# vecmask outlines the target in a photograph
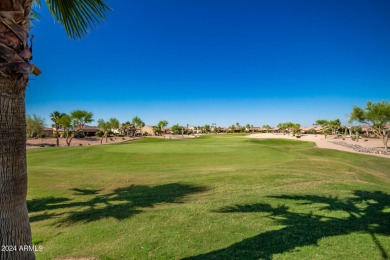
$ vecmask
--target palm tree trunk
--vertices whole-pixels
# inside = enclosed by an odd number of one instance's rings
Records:
[[[32,245],[31,232],[26,202],[27,186],[26,140],[25,111],[25,90],[28,80],[25,76],[18,80],[16,77],[8,78],[1,77],[0,80],[0,246],[16,246],[17,251],[0,250],[0,259],[35,259],[34,252],[19,250],[19,246]]]

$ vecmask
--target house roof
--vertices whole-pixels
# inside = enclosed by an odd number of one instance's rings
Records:
[[[53,128],[45,127],[40,130],[42,131],[53,131]]]
[[[145,129],[149,129],[149,130],[154,128],[152,127],[154,126],[146,125],[140,129],[144,130]]]
[[[92,126],[85,125],[84,127],[76,126],[75,125],[74,130],[81,130],[80,128],[82,128],[83,133],[84,132],[95,132],[99,131],[99,128]]]
[[[360,126],[363,132],[364,131],[371,131],[372,129],[372,127],[368,125],[362,125]],[[390,129],[390,124],[386,124],[384,127],[384,129]]]
[[[308,131],[313,129],[316,130],[321,130],[322,128],[323,127],[309,126],[307,127],[300,128],[304,131]]]

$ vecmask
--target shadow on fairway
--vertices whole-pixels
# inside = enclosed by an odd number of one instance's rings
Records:
[[[132,185],[124,188],[119,188],[108,194],[99,194],[100,190],[89,190],[74,188],[75,195],[85,196],[97,195],[92,198],[85,201],[74,201],[68,198],[62,197],[48,197],[35,199],[28,201],[28,208],[30,213],[45,211],[40,214],[30,217],[30,222],[45,220],[54,217],[65,216],[58,221],[61,223],[91,222],[105,218],[114,218],[120,220],[125,219],[142,212],[144,208],[151,208],[160,203],[182,203],[182,199],[186,196],[192,194],[206,191],[207,187],[176,183],[155,186]],[[63,209],[70,209],[64,211]]]
[[[307,204],[320,204],[317,212],[324,210],[329,212],[333,211],[349,213],[347,218],[337,218],[305,213],[294,212],[284,205],[274,207],[268,204],[261,203],[245,205],[236,205],[222,208],[216,212],[225,213],[242,213],[246,212],[253,213],[265,213],[278,224],[286,226],[284,228],[265,232],[250,238],[245,239],[228,247],[204,254],[188,258],[186,259],[271,259],[274,254],[278,254],[292,250],[298,247],[310,245],[316,245],[319,240],[326,237],[350,234],[354,232],[367,232],[371,237],[383,259],[388,259],[389,253],[384,248],[375,235],[378,234],[389,236],[390,232],[390,195],[380,192],[354,191],[354,197],[344,200],[336,198],[307,195],[308,196],[275,196],[271,198],[291,200],[300,205]]]

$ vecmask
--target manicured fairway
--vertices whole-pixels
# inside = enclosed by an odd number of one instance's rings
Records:
[[[114,145],[37,149],[28,151],[28,166],[29,182],[28,203],[34,244],[44,246],[44,251],[36,253],[38,259],[48,259],[70,257],[89,257],[99,259],[179,259],[184,258],[211,259],[384,259],[390,256],[390,159],[316,148],[313,143],[285,140],[253,140],[239,136],[219,135],[179,140],[147,139]]]

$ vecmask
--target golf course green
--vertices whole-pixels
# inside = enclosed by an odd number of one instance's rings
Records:
[[[28,150],[28,205],[34,245],[43,247],[42,251],[36,253],[37,259],[64,259],[72,257],[90,259],[272,259],[385,259],[390,256],[390,160],[386,158],[316,148],[312,142],[277,139],[249,139],[239,135],[208,135],[191,139],[164,139],[148,138],[112,145],[34,149]]]

